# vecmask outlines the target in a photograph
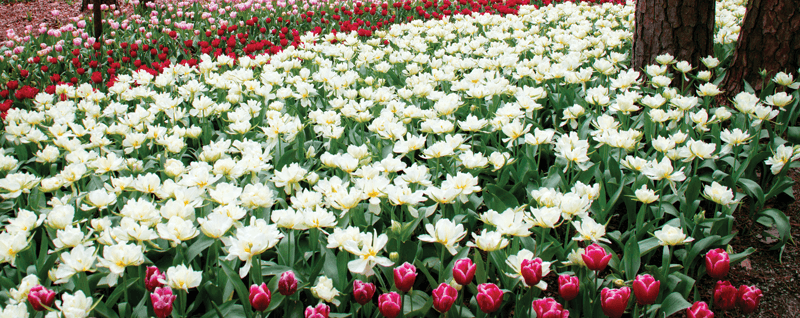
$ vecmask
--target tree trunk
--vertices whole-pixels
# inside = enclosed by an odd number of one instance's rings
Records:
[[[668,53],[675,57],[677,61],[686,60],[695,68],[701,65],[700,59],[713,54],[713,37],[715,10],[715,0],[637,0],[635,14],[635,30],[633,44],[633,68],[639,72],[646,66],[655,63],[655,57],[664,53]]]
[[[99,41],[102,34],[102,23],[101,6],[102,0],[94,0],[93,12],[94,34],[95,40]]]
[[[762,79],[759,73],[762,69],[767,71],[767,80],[771,79],[777,72],[796,73],[800,64],[800,0],[750,0],[748,4],[731,65],[728,69],[721,86],[726,92],[726,97],[731,98],[743,90],[745,80],[756,90],[762,90]]]

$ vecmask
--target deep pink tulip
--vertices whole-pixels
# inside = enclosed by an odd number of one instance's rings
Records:
[[[432,294],[433,298],[433,307],[438,311],[442,313],[448,312],[455,301],[458,295],[458,291],[453,287],[445,283],[441,283],[437,288],[433,290]]]
[[[612,318],[620,318],[627,307],[630,296],[630,288],[626,287],[624,287],[617,289],[604,288],[601,292],[601,306],[604,314]]]
[[[706,303],[701,301],[699,301],[694,303],[691,307],[687,309],[687,318],[713,318],[715,314],[711,311]]]
[[[172,293],[171,287],[165,286],[163,287],[157,287],[154,292],[150,294],[151,300],[153,307],[155,313],[158,318],[164,318],[168,316],[172,313],[173,307],[173,303],[177,296]]]
[[[478,285],[478,293],[476,296],[476,301],[483,312],[488,314],[497,311],[500,307],[502,303],[503,297],[503,291],[496,285],[492,283],[486,283]]]
[[[330,307],[324,303],[320,303],[316,307],[308,306],[305,311],[305,318],[329,318],[330,311]]]
[[[287,296],[294,294],[296,292],[298,283],[293,271],[287,271],[282,273],[279,280],[278,286],[278,290],[282,295]]]
[[[593,244],[585,248],[584,253],[581,255],[584,262],[589,269],[595,271],[602,271],[608,264],[612,257],[611,254],[606,253],[605,249],[597,244]]]
[[[706,271],[711,278],[717,279],[721,279],[725,277],[729,271],[730,267],[730,259],[728,254],[721,248],[717,248],[709,251],[706,255],[705,258]]]
[[[564,274],[565,275],[560,275],[558,280],[559,284],[559,294],[564,300],[568,302],[577,297],[580,289],[580,283],[578,277]]]
[[[391,292],[380,295],[378,301],[378,308],[382,315],[388,318],[394,318],[399,315],[402,309],[402,300],[400,294],[395,292]]]
[[[154,266],[149,266],[151,267],[147,267],[145,277],[145,286],[148,291],[154,292],[156,288],[163,286],[165,281],[165,274],[161,273],[158,268]]]
[[[546,298],[533,301],[532,306],[537,318],[569,318],[569,311],[563,309],[563,306],[554,299],[552,298]]]
[[[524,259],[521,264],[521,273],[525,283],[527,286],[532,287],[539,283],[542,278],[542,260],[538,257],[532,260]]]
[[[659,294],[660,282],[654,279],[654,277],[648,274],[643,275],[638,275],[633,283],[633,290],[636,297],[637,303],[640,305],[649,305],[654,304]]]
[[[376,290],[375,284],[369,283],[365,283],[359,280],[355,280],[353,283],[353,292],[355,300],[360,304],[363,305],[371,301]]]
[[[719,309],[724,311],[733,309],[736,307],[738,290],[730,282],[726,281],[718,281],[716,284],[713,297],[714,297],[714,303],[715,307]]]
[[[262,283],[260,286],[256,284],[251,285],[250,288],[249,301],[254,310],[259,311],[265,311],[268,307],[270,303],[271,299],[271,292],[267,286],[266,283]]]
[[[477,266],[468,258],[464,258],[456,261],[453,268],[453,275],[454,279],[458,284],[463,285],[468,285],[473,280]]]
[[[416,267],[407,262],[398,267],[394,268],[394,279],[396,287],[402,292],[406,292],[410,291],[413,286],[415,279],[417,275],[416,271]]]
[[[759,305],[760,300],[762,296],[762,293],[760,289],[754,286],[750,286],[742,285],[739,289],[737,295],[737,304],[745,314],[753,313]]]
[[[55,300],[55,292],[46,288],[41,285],[37,285],[30,289],[27,299],[35,311],[43,311],[47,309],[44,307],[52,307]]]

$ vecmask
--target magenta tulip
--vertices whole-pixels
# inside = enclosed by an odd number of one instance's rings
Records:
[[[145,277],[145,286],[148,291],[154,292],[156,288],[163,286],[166,278],[164,274],[160,272],[158,268],[154,266],[149,266],[151,267],[147,267]]]
[[[714,297],[714,303],[715,307],[719,309],[724,311],[733,309],[736,307],[738,290],[730,282],[726,281],[718,281],[716,284],[713,297]]]
[[[584,253],[581,255],[584,262],[589,269],[595,271],[602,271],[608,264],[612,257],[611,254],[606,253],[605,249],[597,244],[592,244],[585,248]]]
[[[260,285],[254,284],[250,286],[250,292],[249,297],[250,303],[254,310],[259,311],[265,311],[268,307],[270,303],[271,299],[271,292],[267,286],[265,282]]]
[[[701,301],[699,301],[694,303],[691,307],[687,309],[687,318],[713,318],[715,314],[711,311],[706,303]]]
[[[648,274],[643,275],[638,275],[633,283],[633,288],[634,294],[639,305],[649,305],[654,304],[659,294],[660,281],[654,279],[654,277]]]
[[[281,295],[288,296],[294,294],[296,291],[298,282],[293,271],[287,271],[282,273],[279,280],[278,285],[278,290]]]
[[[537,285],[541,281],[542,277],[542,260],[538,257],[532,260],[524,259],[521,264],[521,273],[523,278],[526,285],[530,287]]]
[[[456,261],[453,268],[453,277],[456,282],[461,285],[468,285],[473,280],[477,266],[468,258],[464,258]]]
[[[380,295],[378,301],[378,308],[382,315],[388,318],[394,318],[399,315],[402,309],[402,303],[401,296],[395,292],[391,292]]]
[[[558,280],[559,284],[559,294],[564,300],[568,302],[577,297],[580,289],[580,283],[578,277],[564,274],[565,275],[560,275]]]
[[[407,262],[398,267],[394,268],[394,279],[396,287],[402,292],[406,292],[410,291],[413,286],[415,279],[417,275],[416,271],[416,267]]]
[[[494,284],[490,283],[486,283],[478,285],[478,293],[476,296],[476,301],[483,312],[488,314],[497,311],[500,307],[502,303],[503,297],[503,291]]]
[[[711,278],[717,279],[721,279],[725,277],[729,271],[730,267],[730,259],[728,254],[721,248],[717,248],[709,251],[706,255],[705,258],[706,271]]]
[[[30,289],[27,299],[35,311],[43,311],[47,309],[44,307],[52,307],[55,300],[55,292],[46,288],[41,285],[37,285]]]
[[[750,286],[742,285],[739,289],[737,295],[737,304],[745,314],[753,313],[759,305],[760,300],[762,296],[762,291],[754,286]]]
[[[458,295],[458,291],[453,287],[446,283],[442,283],[432,292],[433,298],[433,307],[438,311],[442,313],[448,312],[455,301]]]
[[[546,298],[533,301],[532,306],[537,318],[569,318],[569,311],[563,309],[563,306],[554,299],[552,298]]]
[[[157,287],[154,292],[150,294],[151,299],[153,307],[155,313],[158,318],[164,318],[170,315],[173,309],[173,303],[177,296],[173,294],[171,288],[167,286],[163,287]]]
[[[330,307],[324,303],[320,303],[316,307],[308,306],[305,311],[305,318],[329,318],[330,311]]]
[[[355,300],[360,304],[363,305],[371,301],[376,290],[375,284],[369,283],[365,283],[359,280],[355,280],[353,283],[353,292]]]
[[[601,292],[601,306],[604,314],[612,318],[620,318],[623,314],[627,306],[630,296],[630,288],[626,287],[623,287],[619,289],[614,289],[604,288]]]

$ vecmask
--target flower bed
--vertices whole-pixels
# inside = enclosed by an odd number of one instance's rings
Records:
[[[779,247],[788,240],[788,221],[781,211],[763,207],[792,185],[785,172],[800,154],[783,136],[798,114],[798,82],[784,72],[767,81],[762,97],[741,91],[730,109],[714,102],[720,65],[732,45],[721,35],[738,23],[740,3],[723,2],[720,15],[725,23],[717,35],[719,59],[708,57],[695,67],[665,55],[642,73],[627,69],[634,6],[565,3],[543,7],[522,6],[517,15],[458,15],[397,25],[360,39],[358,33],[302,34],[303,45],[291,46],[268,56],[201,55],[196,66],[171,62],[156,73],[145,69],[122,73],[100,90],[87,81],[55,85],[50,93],[21,85],[13,93],[30,94],[6,113],[0,169],[5,229],[0,235],[4,315],[23,316],[53,307],[48,317],[246,316],[365,317],[490,316],[585,317],[660,316],[688,310],[689,317],[701,317],[711,310],[756,311],[761,292],[756,286],[733,286],[724,280],[730,267],[753,252],[730,250],[732,213],[746,199],[754,221],[778,227]],[[695,280],[704,275],[719,279],[713,299],[700,299]]]

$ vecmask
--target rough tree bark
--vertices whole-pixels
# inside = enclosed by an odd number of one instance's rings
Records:
[[[635,30],[633,44],[633,69],[640,71],[647,65],[655,64],[655,57],[668,52],[679,61],[684,60],[690,62],[694,68],[700,66],[700,59],[713,54],[713,37],[715,9],[715,0],[637,0],[635,14]]]
[[[726,91],[727,98],[731,98],[743,90],[745,80],[756,90],[761,90],[762,82],[759,72],[764,68],[767,72],[767,79],[771,78],[778,72],[796,73],[800,64],[800,0],[750,0],[748,4],[731,65],[728,69],[725,78],[720,86]]]
[[[94,34],[95,39],[99,41],[102,34],[102,21],[101,6],[102,0],[94,0],[93,12]]]

